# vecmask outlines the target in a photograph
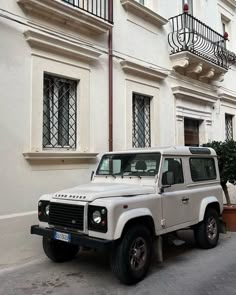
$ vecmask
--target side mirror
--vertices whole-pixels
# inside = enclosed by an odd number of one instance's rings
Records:
[[[94,173],[96,172],[92,171],[91,174],[90,181],[94,180],[93,179]]]
[[[165,185],[170,186],[174,184],[174,173],[171,171],[167,171],[163,173],[162,178],[162,185],[167,186]]]

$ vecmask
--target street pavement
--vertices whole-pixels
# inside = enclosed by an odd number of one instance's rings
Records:
[[[236,233],[227,233],[220,236],[219,244],[216,248],[209,250],[202,250],[196,248],[190,232],[184,235],[187,242],[183,245],[177,247],[165,243],[164,248],[164,262],[160,264],[153,260],[151,268],[146,278],[141,282],[134,286],[123,286],[112,274],[109,267],[108,253],[104,252],[83,251],[72,261],[61,264],[55,264],[42,255],[29,261],[8,267],[1,267],[0,272],[0,295],[7,295],[99,295],[155,295],[232,295],[236,294]],[[40,237],[35,237],[40,245],[41,242]]]

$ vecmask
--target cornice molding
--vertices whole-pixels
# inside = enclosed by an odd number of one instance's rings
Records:
[[[219,96],[215,95],[204,92],[204,90],[200,91],[192,88],[188,88],[183,86],[175,86],[171,88],[173,93],[177,98],[187,98],[185,99],[191,98],[196,99],[210,103],[214,103],[217,101],[218,97]]]
[[[236,96],[226,93],[220,93],[219,96],[220,100],[226,102],[233,103],[231,104],[236,104]]]
[[[31,48],[38,49],[42,49],[65,56],[69,56],[78,59],[78,60],[93,61],[97,60],[102,53],[100,51],[86,47],[78,43],[72,42],[68,40],[64,39],[60,39],[59,37],[52,37],[51,35],[31,30],[27,30],[24,34],[26,40],[30,46]]]
[[[134,0],[120,0],[121,3],[124,8],[129,12],[139,16],[145,20],[150,22],[158,26],[162,26],[168,23],[168,20],[165,18],[161,16],[152,10]]]
[[[221,0],[222,2],[234,8],[236,8],[236,1],[234,0]]]
[[[27,14],[32,15],[36,15],[46,17],[53,22],[59,22],[63,26],[71,26],[76,28],[77,30],[88,31],[93,34],[97,34],[106,33],[112,25],[100,18],[92,15],[81,9],[74,7],[71,5],[59,0],[17,0],[18,3]]]
[[[126,60],[120,62],[122,68],[125,73],[130,74],[144,78],[152,80],[164,80],[168,75],[167,73],[160,70],[156,68],[152,68],[136,63]]]

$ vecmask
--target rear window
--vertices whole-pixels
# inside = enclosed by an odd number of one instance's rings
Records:
[[[191,176],[193,181],[200,181],[216,179],[216,175],[215,162],[213,158],[190,158],[190,166]]]

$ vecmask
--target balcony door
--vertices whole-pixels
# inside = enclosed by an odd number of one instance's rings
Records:
[[[198,120],[188,118],[184,118],[184,130],[185,146],[199,146],[199,129],[200,121]]]

